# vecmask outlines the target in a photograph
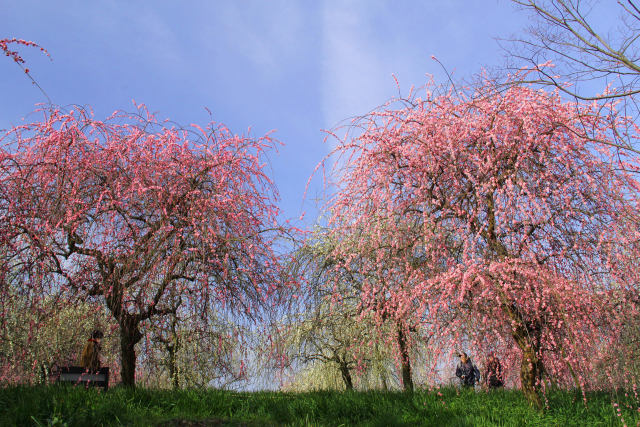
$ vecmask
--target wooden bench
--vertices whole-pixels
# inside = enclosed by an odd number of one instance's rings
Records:
[[[86,387],[92,386],[97,387],[102,387],[105,391],[108,389],[109,377],[109,367],[104,367],[95,372],[88,372],[85,368],[77,366],[69,366],[67,367],[60,367],[59,370],[57,380],[58,383],[66,383],[81,384]]]

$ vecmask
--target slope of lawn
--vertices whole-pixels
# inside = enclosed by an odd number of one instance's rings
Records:
[[[114,388],[106,392],[69,386],[0,387],[0,425],[67,425],[71,426],[100,425],[160,425],[171,426],[258,425],[356,425],[389,426],[397,425],[506,426],[578,425],[603,426],[621,425],[636,426],[640,421],[639,399],[620,393],[592,393],[587,395],[587,406],[583,403],[581,395],[571,392],[554,392],[547,396],[549,408],[542,412],[531,409],[518,391],[505,390],[488,393],[450,388],[412,393],[372,391],[366,392],[349,392],[323,391],[303,393],[263,392],[236,392],[213,390],[163,390]]]

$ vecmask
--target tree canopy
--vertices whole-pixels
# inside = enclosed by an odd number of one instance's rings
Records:
[[[608,136],[609,120],[598,113],[597,105],[563,102],[559,95],[517,85],[501,92],[495,82],[490,81],[469,96],[452,93],[408,101],[397,109],[388,107],[359,119],[360,134],[338,142],[340,186],[328,206],[336,234],[342,236],[365,230],[369,239],[353,239],[335,248],[334,259],[347,260],[359,259],[359,273],[364,277],[362,299],[364,307],[378,307],[377,314],[428,323],[434,327],[436,336],[449,338],[451,348],[471,342],[477,350],[498,349],[509,364],[520,365],[520,384],[529,398],[540,405],[537,393],[545,375],[555,381],[574,381],[585,387],[590,368],[621,330],[611,301],[627,300],[627,293],[637,295],[638,273],[634,255],[638,249],[638,183],[632,174],[619,169],[610,148],[585,136],[585,130],[605,141]],[[637,170],[635,159],[627,158],[629,168]]]
[[[104,121],[95,120],[88,111],[81,109],[64,112],[58,109],[44,109],[41,121],[13,128],[2,137],[4,144],[0,156],[0,224],[6,265],[21,277],[20,285],[36,298],[57,294],[80,300],[99,298],[108,307],[121,328],[122,373],[123,383],[134,384],[135,344],[142,338],[140,324],[148,319],[170,315],[190,316],[205,321],[211,311],[227,311],[248,319],[258,318],[277,288],[287,282],[279,273],[279,259],[272,242],[286,230],[277,223],[277,191],[263,170],[265,151],[274,145],[270,136],[255,139],[231,134],[224,126],[212,122],[206,128],[180,129],[169,123],[159,121],[141,105],[137,114],[116,113]]]

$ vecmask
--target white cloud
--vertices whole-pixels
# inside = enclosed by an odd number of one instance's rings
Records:
[[[77,21],[87,21],[93,33],[116,37],[116,34],[130,38],[130,43],[110,47],[136,55],[143,55],[148,58],[152,58],[157,64],[164,66],[179,66],[184,65],[184,57],[180,48],[180,44],[172,27],[172,23],[168,22],[151,6],[139,4],[133,4],[128,7],[124,7],[116,1],[112,1],[99,4],[72,9]]]
[[[356,115],[365,114],[389,98],[393,84],[391,74],[385,71],[383,52],[375,36],[372,17],[376,7],[375,2],[361,0],[346,2],[335,0],[329,0],[324,3],[322,28],[323,46],[322,71],[322,92],[323,123],[328,128],[332,128],[342,121]]]
[[[237,52],[262,69],[267,72],[280,72],[285,64],[282,58],[289,58],[300,48],[303,41],[301,35],[304,30],[304,23],[301,9],[297,3],[285,1],[275,2],[230,2],[217,5],[215,9],[216,16],[216,23],[222,26],[223,36]],[[220,29],[216,29],[215,34],[221,34]]]

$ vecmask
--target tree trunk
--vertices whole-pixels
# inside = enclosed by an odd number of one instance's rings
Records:
[[[542,382],[543,366],[539,356],[541,347],[540,342],[542,330],[542,325],[538,319],[529,320],[522,314],[517,305],[502,294],[502,308],[514,324],[512,335],[523,354],[520,376],[522,390],[525,397],[532,405],[539,409],[543,407],[539,392]],[[495,216],[495,202],[492,190],[487,196],[487,228],[488,242],[499,257],[506,257],[508,253],[507,249],[497,238],[495,232],[496,221]],[[514,282],[519,282],[517,277],[514,273]]]
[[[123,305],[124,287],[116,280],[104,285],[110,288],[110,292],[105,294],[106,303],[114,318],[117,320],[120,327],[121,365],[121,381],[124,386],[135,387],[135,374],[136,360],[135,345],[140,341],[143,336],[139,329],[140,317],[129,314],[125,311]],[[110,274],[113,275],[113,269]]]
[[[139,331],[138,324],[132,316],[123,315],[123,319],[120,323],[121,357],[121,378],[123,386],[135,387],[135,378],[136,358],[135,345],[141,340],[142,336],[141,332]]]
[[[172,317],[171,330],[171,339],[172,341],[168,347],[170,359],[169,361],[170,365],[170,372],[172,387],[175,390],[179,389],[179,375],[177,363],[177,354],[181,344],[180,339],[176,330],[178,320],[174,312],[174,316]]]
[[[401,365],[403,386],[405,391],[413,391],[413,384],[411,372],[411,366],[406,339],[404,328],[399,324],[397,325],[398,339],[398,343],[401,355]]]
[[[523,350],[523,359],[522,357],[520,376],[522,389],[523,393],[529,402],[538,409],[542,409],[543,405],[539,395],[539,391],[542,379],[542,365],[536,353],[530,348]]]
[[[344,360],[339,362],[340,369],[345,386],[346,390],[353,390],[353,385],[352,378],[351,376],[349,367],[348,367],[346,362]]]
[[[384,372],[381,372],[380,375],[382,387],[384,391],[388,391],[388,387],[387,380],[386,376]]]
[[[167,348],[169,356],[169,371],[173,390],[179,389],[179,379],[176,360],[176,351],[177,353],[176,345],[168,345]]]
[[[48,365],[44,363],[40,363],[40,382],[45,385],[49,383],[50,371],[50,369]]]
[[[541,387],[544,368],[539,357],[539,339],[535,339],[540,335],[540,328],[535,324],[528,323],[525,325],[520,319],[513,333],[513,337],[523,354],[521,364],[520,376],[521,382],[521,387],[524,395],[529,402],[538,409],[542,409],[543,405],[539,393]]]

